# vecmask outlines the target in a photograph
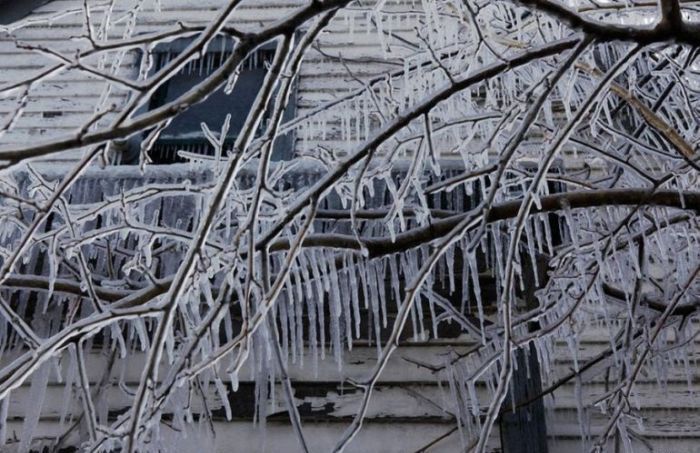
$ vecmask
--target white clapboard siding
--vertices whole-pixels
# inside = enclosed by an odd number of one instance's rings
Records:
[[[377,394],[372,396],[367,418],[395,418],[420,419],[426,417],[449,418],[447,413],[454,409],[450,404],[448,392],[443,381],[443,387],[437,385],[435,380],[422,382],[397,382],[389,383],[381,379],[376,388]],[[689,424],[697,424],[700,420],[700,414],[695,413],[697,399],[688,395],[689,391],[686,381],[669,381],[662,387],[653,382],[641,382],[636,386],[633,401],[636,397],[642,406],[641,413],[645,415],[644,430],[679,434],[686,430]],[[334,382],[323,382],[315,379],[312,372],[308,371],[304,379],[294,377],[294,385],[302,389],[312,385],[323,389],[324,395],[298,397],[295,401],[297,405],[309,402],[313,407],[322,408],[329,402],[333,407],[323,414],[326,418],[346,418],[355,415],[361,396],[351,384]],[[64,385],[56,382],[48,386],[42,409],[42,418],[56,418],[60,416],[64,399]],[[553,410],[558,414],[576,413],[578,403],[573,384],[567,384],[556,391]],[[26,402],[29,395],[29,385],[24,385],[12,391],[8,413],[11,418],[23,419],[26,410]],[[108,395],[111,410],[118,411],[130,407],[131,397],[115,386],[111,386],[101,395]],[[584,401],[594,401],[606,394],[609,389],[604,382],[581,384],[581,393]],[[667,421],[669,406],[683,414],[686,423],[677,426]],[[489,404],[488,395],[483,385],[477,385],[476,394],[483,409]],[[277,388],[278,397],[273,412],[284,410],[281,388]],[[590,413],[601,423],[608,419],[598,411],[594,410]],[[253,385],[251,379],[240,379],[239,386]],[[78,409],[81,402],[76,398],[69,407]],[[138,385],[138,380],[125,384],[133,389]],[[209,408],[219,409],[223,406],[219,401]],[[209,396],[218,398],[214,390],[210,388]],[[549,427],[556,432],[558,421]],[[364,369],[361,376],[365,378],[369,369]],[[202,409],[198,402],[194,413]],[[231,398],[235,401],[236,395],[232,393]],[[93,381],[92,386],[96,387],[98,383]],[[224,383],[230,382],[222,377]],[[576,430],[580,429],[576,422]]]
[[[307,85],[322,90],[330,101],[348,88],[349,70],[353,75],[362,78],[402,68],[394,64],[382,63],[411,51],[402,46],[381,50],[366,7],[341,12],[333,21],[328,31],[319,38],[319,47],[326,56],[312,49],[302,66],[298,87],[301,92]],[[32,87],[24,114],[17,120],[14,129],[6,134],[3,143],[20,145],[28,140],[45,140],[69,134],[83,125],[92,115],[96,103],[107,84],[76,70],[70,69]],[[61,0],[49,2],[25,20],[31,25],[15,32],[16,39],[32,45],[43,45],[59,51],[73,51],[86,48],[86,40],[72,40],[68,38],[84,34],[82,0]],[[210,0],[195,3],[188,0],[169,0],[160,2],[160,11],[156,7],[156,2],[145,2],[137,16],[134,34],[156,30],[166,26],[174,26],[184,17],[192,24],[206,24],[222,4],[221,0]],[[3,57],[3,70],[0,75],[0,86],[21,80],[29,74],[36,74],[56,64],[52,58],[17,48],[10,38],[0,36],[0,53]],[[301,0],[244,1],[237,9],[230,24],[247,30],[282,18],[305,3]],[[413,1],[392,1],[385,4],[385,9],[397,12],[390,31],[396,35],[409,37],[412,28],[411,21],[420,10],[420,5]],[[117,87],[105,105],[123,105],[126,100],[126,92]],[[40,106],[45,103],[63,114],[59,117],[45,118],[31,115],[42,111]],[[10,98],[0,102],[0,117],[8,118],[14,110],[14,99]],[[119,39],[129,21],[122,20],[109,29],[109,38]],[[134,74],[133,56],[126,55],[119,73],[125,75]],[[125,14],[136,2],[118,2],[113,17]],[[347,143],[334,143],[331,136],[321,144],[347,151]],[[98,19],[104,11],[100,2],[89,2]],[[348,69],[336,59],[329,59],[328,56],[344,58]],[[80,102],[73,96],[81,96]],[[348,106],[339,106],[341,111]]]
[[[389,430],[406,423],[422,427],[437,426],[446,431],[451,425],[451,402],[447,383],[438,384],[429,370],[414,363],[439,364],[446,349],[443,345],[426,343],[402,346],[392,357],[376,388],[367,412],[368,426],[384,422]],[[342,369],[330,355],[320,361],[315,373],[308,357],[304,367],[291,365],[289,371],[298,392],[295,398],[296,407],[308,407],[302,418],[310,434],[323,426],[327,437],[340,430],[357,411],[362,396],[354,387],[340,382],[348,378],[358,380],[366,376],[376,361],[376,348],[358,345],[352,351],[344,354]],[[693,368],[689,377],[680,367],[671,367],[664,386],[659,386],[654,376],[641,376],[635,389],[632,404],[639,401],[644,422],[639,432],[653,441],[686,439],[690,442],[700,441],[700,433],[694,434],[693,427],[700,423],[700,414],[697,410],[698,398],[689,392],[687,379],[694,383],[700,380],[699,370]],[[564,446],[572,446],[580,435],[577,388],[570,382],[558,389],[549,412],[547,428],[553,451],[567,451]],[[609,391],[602,375],[581,384],[580,397],[588,409],[586,416],[591,422],[590,435],[598,434],[607,421],[607,417],[596,409],[590,409],[590,404]],[[58,422],[65,403],[65,392],[56,375],[52,375],[42,406],[42,427]],[[144,361],[143,353],[136,352],[116,362],[109,381],[115,382],[119,376],[131,390],[137,386]],[[9,401],[8,416],[12,423],[21,423],[30,391],[27,384],[12,392]],[[114,384],[99,394],[108,401],[109,410],[118,413],[128,409],[132,398]],[[107,365],[107,358],[96,351],[89,355],[87,368],[92,387],[96,388]],[[581,346],[579,358],[582,362],[595,356],[607,348],[600,335],[592,332]],[[554,375],[564,375],[575,366],[564,343],[557,343],[553,355],[558,358],[552,371]],[[274,420],[281,430],[286,412],[281,389],[277,385],[275,402],[269,406],[268,413],[279,414]],[[226,437],[235,427],[245,425],[236,415],[236,397],[227,385],[227,391],[233,406],[234,422],[221,426]],[[250,392],[251,381],[249,369],[244,368],[240,374],[239,392]],[[211,385],[208,389],[210,409],[223,412],[218,394]],[[489,401],[484,385],[477,385],[476,394],[484,410]],[[74,398],[68,407],[79,411],[80,399]],[[467,347],[456,344],[452,348],[457,352],[464,352]],[[216,423],[226,423],[219,413]],[[193,404],[195,412],[200,409],[196,400]],[[440,430],[433,430],[433,437],[437,437]],[[4,357],[3,362],[10,361],[14,357]],[[249,429],[254,432],[253,424],[248,424]],[[309,393],[308,386],[316,389]],[[408,451],[404,450],[377,450],[382,451]]]
[[[167,451],[178,452],[236,453],[265,452],[269,453],[290,452],[299,450],[297,438],[287,423],[268,422],[264,430],[249,423],[235,421],[229,422],[217,422],[212,426],[218,434],[213,444],[193,430],[208,429],[208,425],[192,425],[188,427],[191,431],[185,433],[164,428],[161,434],[172,447]],[[429,443],[448,434],[444,439],[428,451],[432,453],[453,453],[461,450],[458,436],[449,425],[441,423],[415,423],[408,421],[394,424],[368,421],[345,451],[352,453],[397,453],[416,452]],[[319,453],[331,451],[347,427],[347,423],[320,423],[303,425],[310,452]],[[41,426],[46,432],[55,436],[62,432],[58,422],[42,422]],[[493,434],[486,453],[495,453],[500,452],[497,434]],[[21,424],[9,422],[8,432],[21,432]],[[79,442],[79,435],[76,431],[66,444]],[[16,449],[9,445],[2,453],[15,453]]]
[[[438,437],[451,433],[431,448],[431,452],[460,452],[459,436],[449,415],[443,411],[450,403],[446,384],[438,385],[432,372],[414,363],[440,364],[446,348],[435,343],[427,345],[404,345],[393,355],[379,380],[364,427],[346,451],[387,453],[416,451]],[[383,47],[370,25],[366,7],[340,13],[319,40],[320,52],[312,48],[302,66],[298,83],[298,112],[301,116],[315,107],[363,86],[351,77],[363,78],[401,69],[393,60],[411,52],[404,46]],[[361,395],[340,381],[365,378],[376,362],[376,348],[356,344],[352,351],[344,352],[341,370],[331,356],[321,361],[315,374],[308,356],[303,368],[292,363],[289,371],[295,386],[325,385],[326,393],[320,396],[296,395],[296,405],[309,404],[319,417],[304,416],[304,429],[312,452],[330,451],[356,411]],[[688,389],[688,378],[694,390],[700,380],[697,351],[692,351],[690,374],[678,366],[671,367],[661,387],[654,375],[641,376],[634,392],[644,420],[642,432],[653,451],[681,453],[700,452],[700,395]],[[33,86],[23,114],[12,131],[3,136],[0,145],[25,145],[72,133],[93,115],[96,104],[108,84],[73,69],[59,74]],[[191,451],[249,452],[265,450],[271,452],[294,451],[298,442],[284,415],[268,421],[265,433],[248,421],[215,419],[216,445],[200,445],[195,431],[188,435],[163,428],[162,435],[173,440],[174,451]],[[60,52],[86,48],[86,42],[69,38],[83,33],[82,0],[52,0],[26,19],[32,25],[15,33],[16,39],[37,46],[48,46]],[[224,0],[146,0],[135,24],[135,34],[174,26],[185,17],[190,24],[207,24]],[[548,417],[547,429],[552,453],[581,451],[577,390],[571,382],[556,391]],[[0,87],[23,79],[55,65],[54,59],[18,48],[10,37],[0,34]],[[249,31],[279,19],[305,4],[305,0],[244,0],[230,24]],[[58,424],[65,393],[54,373],[43,403],[39,433],[52,440],[66,429]],[[28,382],[12,392],[9,400],[7,438],[11,441],[2,451],[13,452],[13,439],[21,435],[23,419],[30,401]],[[308,140],[305,147],[323,146],[341,151],[356,145],[357,140],[341,140],[339,122],[348,106],[342,104],[324,117],[328,121],[325,136]],[[411,22],[420,12],[420,0],[389,0],[384,8],[396,12],[392,33],[404,37],[410,36]],[[123,373],[127,385],[136,386],[145,360],[142,353],[132,353],[113,367],[110,383]],[[582,335],[577,357],[580,364],[607,349],[606,333],[591,329]],[[597,375],[581,383],[581,398],[586,406],[606,392],[604,376]],[[566,344],[556,346],[552,376],[562,376],[575,367]],[[100,381],[109,359],[96,352],[89,354],[87,372],[94,387]],[[110,385],[105,392],[111,411],[124,411],[131,401],[117,385]],[[136,69],[134,55],[126,54],[118,74],[131,75]],[[115,88],[105,104],[125,105],[127,91]],[[14,110],[14,97],[0,99],[0,121]],[[595,409],[590,411],[593,436],[607,419]],[[114,16],[121,17],[136,1],[118,1]],[[109,38],[122,36],[128,21],[124,20],[110,29]],[[284,412],[283,394],[277,388],[273,412]],[[245,367],[240,377],[242,387],[251,386],[250,371]],[[66,445],[78,445],[85,436],[75,430]],[[75,160],[81,151],[72,151],[51,159]],[[483,385],[476,388],[482,405],[489,403]],[[497,429],[490,442],[492,452],[499,447]],[[99,16],[101,0],[88,0]],[[581,165],[583,157],[570,158],[566,165]],[[454,351],[463,351],[470,346],[460,343],[452,345]],[[4,356],[0,363],[7,364],[14,357]],[[351,75],[337,57],[344,58]],[[78,409],[79,398],[69,403]]]

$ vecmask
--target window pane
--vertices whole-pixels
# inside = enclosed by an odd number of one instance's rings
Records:
[[[225,120],[227,114],[231,114],[231,121],[226,143],[230,144],[235,140],[243,125],[264,80],[266,73],[266,63],[272,59],[274,52],[271,48],[261,48],[244,62],[236,84],[232,92],[226,95],[223,86],[203,101],[190,107],[187,111],[176,117],[163,132],[151,151],[150,156],[155,163],[181,162],[185,160],[177,156],[178,150],[202,154],[213,155],[214,150],[202,134],[201,124],[205,123],[212,131],[219,131]],[[212,50],[202,58],[191,62],[156,92],[150,104],[150,108],[156,108],[174,100],[202,81],[217,69],[231,55],[230,40],[227,49],[223,40],[219,40],[208,47]],[[187,43],[180,40],[168,45],[167,49],[156,49],[155,60],[155,70],[162,68],[175,56],[184,49]]]

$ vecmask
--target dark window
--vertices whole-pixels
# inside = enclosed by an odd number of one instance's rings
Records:
[[[48,2],[50,0],[0,0],[0,25],[8,25],[22,19],[28,15],[34,10],[40,6]]]
[[[154,164],[163,164],[185,162],[187,154],[206,155],[213,156],[215,150],[202,131],[202,122],[217,135],[227,116],[231,114],[230,125],[224,144],[223,154],[230,150],[243,125],[264,80],[268,66],[274,55],[274,45],[260,47],[242,63],[236,83],[231,92],[227,94],[225,85],[221,87],[202,102],[194,105],[174,119],[163,131],[148,153]],[[154,109],[173,101],[213,73],[231,55],[233,47],[232,40],[221,37],[211,43],[203,57],[190,62],[158,89],[151,98],[148,108]],[[187,39],[181,39],[170,43],[157,46],[153,53],[154,62],[150,73],[160,70],[182,52],[191,41]],[[293,141],[291,136],[277,138],[272,158],[280,159],[290,155]],[[293,112],[294,96],[292,95],[285,114],[288,119]],[[257,132],[261,133],[267,125],[268,111]],[[137,163],[138,153],[134,151],[128,163]]]

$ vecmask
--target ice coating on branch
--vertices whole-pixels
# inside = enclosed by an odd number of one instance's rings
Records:
[[[99,167],[91,164],[61,197],[69,213],[40,207],[74,166],[48,164],[32,172],[21,164],[0,174],[0,252],[3,265],[10,262],[0,297],[0,350],[11,359],[2,370],[40,402],[51,378],[44,368],[55,356],[65,368],[63,399],[75,398],[77,366],[65,352],[74,335],[92,340],[91,353],[154,362],[153,371],[139,361],[137,376],[126,371],[106,376],[103,388],[116,391],[130,409],[114,417],[105,401],[95,401],[102,450],[121,447],[123,426],[134,414],[130,404],[138,393],[145,397],[139,431],[163,449],[175,448],[166,440],[169,420],[191,444],[209,445],[211,420],[237,417],[237,400],[252,388],[252,409],[261,429],[282,404],[282,368],[275,364],[275,327],[284,364],[297,379],[327,378],[329,360],[342,381],[349,350],[391,363],[408,343],[426,343],[445,352],[415,366],[435,377],[444,392],[440,410],[455,417],[464,446],[479,438],[508,356],[514,376],[501,386],[512,394],[520,380],[539,377],[544,388],[566,381],[544,404],[554,414],[560,392],[576,412],[576,430],[588,445],[598,441],[592,409],[601,410],[624,449],[634,452],[648,382],[666,389],[680,380],[691,386],[697,319],[698,226],[692,205],[699,180],[682,154],[697,143],[697,64],[684,46],[648,49],[626,63],[628,44],[598,42],[585,49],[557,82],[555,75],[572,47],[522,65],[510,64],[481,80],[482,71],[532,49],[567,41],[571,31],[555,19],[508,3],[423,0],[406,4],[383,1],[342,9],[306,55],[298,82],[297,120],[281,119],[283,132],[295,135],[287,155],[260,160],[271,112],[266,112],[250,146],[231,154],[219,145],[214,156],[190,156],[190,164]],[[79,108],[96,114],[77,135],[100,129],[111,117],[100,117],[127,88],[119,79],[133,63],[131,52],[120,49],[94,59],[100,86],[92,105]],[[97,39],[141,37],[141,10],[169,11],[169,1],[91,7]],[[562,130],[582,109],[590,93],[618,61],[624,64],[561,148],[553,146]],[[2,139],[31,127],[35,85],[32,81],[27,110],[19,98],[16,121]],[[195,52],[204,63],[191,60],[186,71],[198,76],[215,68],[211,42]],[[553,88],[527,124],[528,128],[510,156],[504,155],[539,94]],[[40,407],[26,413],[20,446],[27,447],[40,422]],[[533,176],[551,153],[565,162],[535,181]],[[229,129],[229,121],[202,126],[206,139],[217,142],[215,131]],[[81,414],[67,403],[59,415],[64,429]],[[149,78],[154,55],[144,55],[138,78]],[[604,375],[612,384],[604,395],[590,393]],[[11,384],[3,384],[2,419],[6,419]],[[639,13],[641,24],[653,17],[646,11],[619,13],[626,20]],[[533,349],[538,369],[517,358]],[[24,359],[38,362],[28,373],[15,372]],[[399,124],[378,143],[363,145],[394,124]],[[518,219],[524,197],[532,200],[531,212]],[[207,218],[218,182],[225,190]],[[173,307],[172,322],[159,331],[167,307]],[[665,197],[646,205],[651,186]],[[182,266],[182,290],[170,290]],[[47,330],[37,328],[42,317],[51,320]],[[83,68],[65,67],[69,79]],[[639,197],[622,205],[615,204],[631,194]],[[521,226],[522,233],[512,245],[512,232]],[[367,387],[359,386],[354,396],[362,399]],[[254,15],[253,1],[240,9]],[[586,206],[603,193],[604,202]],[[337,45],[339,35],[353,45]],[[473,223],[453,231],[466,218]],[[230,89],[241,79],[229,76]],[[615,409],[630,402],[620,416]]]

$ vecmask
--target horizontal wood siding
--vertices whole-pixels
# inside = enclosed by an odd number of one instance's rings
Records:
[[[452,405],[446,383],[437,383],[432,371],[415,363],[440,364],[447,349],[439,343],[405,345],[396,352],[382,375],[368,412],[368,422],[347,452],[413,452],[444,435],[429,451],[452,452],[460,450],[459,433],[453,431]],[[366,12],[359,10],[340,13],[320,40],[321,53],[313,49],[305,60],[298,85],[298,114],[303,115],[318,105],[361,87],[346,70],[361,78],[399,69],[393,58],[408,51],[400,47],[382,48],[375,31],[370,29]],[[342,368],[330,357],[320,361],[316,372],[307,358],[304,368],[292,366],[290,370],[297,392],[296,403],[302,413],[305,430],[313,451],[328,451],[343,432],[359,404],[360,393],[340,381],[365,377],[376,361],[377,347],[357,344],[352,351],[344,352]],[[123,105],[128,96],[127,91],[117,87],[106,93],[107,83],[75,70],[67,70],[31,88],[24,112],[13,130],[2,137],[2,145],[33,143],[71,133],[93,115],[101,96],[106,96],[103,105]],[[700,444],[700,398],[697,393],[700,371],[694,365],[688,375],[681,365],[671,367],[665,383],[659,385],[655,376],[643,376],[634,392],[645,421],[639,432],[646,435],[650,446],[664,452],[697,452]],[[221,400],[215,408],[217,437],[214,449],[222,452],[257,451],[263,442],[268,452],[293,451],[297,442],[286,418],[283,398],[279,390],[263,437],[250,421],[249,401],[241,405],[244,415],[227,422],[221,412]],[[84,32],[82,21],[82,0],[55,0],[42,7],[25,20],[34,24],[14,33],[17,40],[35,45],[45,45],[61,51],[85,48],[84,41],[68,39]],[[206,24],[223,0],[146,0],[135,24],[134,35],[174,25],[185,17],[190,24]],[[547,426],[551,452],[579,451],[581,433],[575,384],[567,384],[546,400],[549,408]],[[9,37],[0,33],[0,87],[10,84],[55,64],[51,58],[17,48]],[[306,2],[301,0],[248,0],[237,10],[233,24],[249,31],[284,16]],[[305,149],[321,145],[345,151],[358,141],[360,136],[342,137],[341,122],[348,121],[350,104],[339,106],[305,136]],[[54,372],[43,403],[40,429],[48,438],[60,434],[59,419],[65,393]],[[22,420],[29,405],[40,403],[29,399],[28,383],[11,393],[9,408],[8,441],[22,434]],[[116,382],[119,375],[134,388],[140,376],[144,358],[141,353],[133,353],[117,363],[109,381]],[[407,0],[387,3],[396,10],[397,22],[392,31],[400,35],[408,33],[420,2]],[[597,375],[580,383],[581,399],[586,407],[608,391],[602,375]],[[111,383],[104,397],[107,412],[121,413],[132,404],[124,390]],[[582,337],[577,360],[581,363],[609,346],[597,341],[601,334],[593,329]],[[557,359],[551,376],[562,376],[576,366],[566,344],[557,344],[554,354]],[[88,373],[93,384],[100,380],[108,358],[94,352],[89,358]],[[175,446],[197,445],[197,434],[191,432],[188,438],[164,428],[162,435],[172,437]],[[134,54],[126,54],[117,74],[130,75],[136,70]],[[585,416],[592,418],[593,436],[607,420],[596,409],[587,411]],[[0,117],[5,118],[13,111],[14,98],[0,100]],[[250,371],[241,372],[241,396],[251,391]],[[110,29],[110,37],[122,36],[128,23],[126,19]],[[453,340],[452,350],[461,351],[470,345]],[[76,159],[75,150],[53,159]],[[127,8],[112,14],[127,14],[130,1],[118,1]],[[68,444],[77,444],[81,433],[75,431]],[[496,433],[491,443],[492,451],[499,449]],[[348,59],[347,66],[327,55]],[[236,395],[229,394],[236,414]],[[114,115],[109,115],[99,124],[106,124]],[[90,5],[99,5],[105,2],[89,0]],[[78,409],[78,399],[68,403]],[[3,451],[13,451],[11,442]],[[13,357],[2,357],[4,365]],[[481,385],[477,394],[486,395]],[[481,405],[489,403],[485,395]]]

